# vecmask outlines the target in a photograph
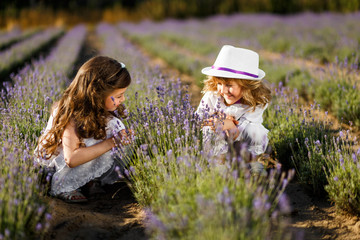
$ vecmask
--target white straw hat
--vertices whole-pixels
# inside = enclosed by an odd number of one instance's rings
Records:
[[[254,51],[242,48],[237,48],[233,46],[229,45],[224,45],[220,51],[213,66],[209,67],[203,68],[201,72],[206,75],[211,76],[230,78],[244,79],[255,80],[260,80],[265,77],[265,72],[259,68],[259,55]]]

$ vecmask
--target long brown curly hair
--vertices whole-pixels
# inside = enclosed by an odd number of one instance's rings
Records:
[[[256,80],[248,80],[242,79],[228,78],[212,76],[208,76],[208,78],[204,81],[204,85],[203,92],[210,91],[217,91],[217,85],[219,82],[224,83],[231,81],[235,81],[241,88],[242,96],[240,101],[244,104],[248,105],[254,109],[259,105],[264,106],[271,101],[271,91],[262,81]]]
[[[56,153],[57,147],[63,142],[61,141],[66,125],[72,120],[74,121],[76,133],[80,140],[84,138],[106,139],[106,126],[108,118],[112,113],[105,110],[105,98],[113,91],[120,88],[125,88],[129,86],[131,82],[131,78],[129,73],[126,68],[122,67],[121,63],[111,58],[103,56],[96,56],[84,63],[78,71],[73,81],[64,92],[62,97],[58,102],[54,104],[53,109],[57,107],[57,112],[53,120],[53,126],[45,135],[39,138],[38,144],[44,152],[38,153],[39,157],[48,159]],[[124,115],[125,106],[120,105],[117,110],[120,115]]]

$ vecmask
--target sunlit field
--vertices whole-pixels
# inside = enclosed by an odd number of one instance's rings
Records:
[[[35,162],[34,150],[39,136],[46,125],[51,107],[71,81],[80,60],[86,37],[92,32],[98,47],[97,54],[112,57],[125,63],[132,77],[132,83],[127,92],[126,106],[130,115],[124,121],[127,127],[134,129],[137,137],[128,150],[127,158],[131,163],[124,174],[137,201],[147,214],[144,223],[151,239],[290,239],[283,216],[291,215],[291,204],[284,191],[291,180],[300,183],[314,195],[330,201],[339,209],[355,216],[360,214],[360,96],[359,68],[360,64],[360,14],[315,14],[305,13],[286,17],[264,14],[237,14],[229,16],[220,15],[204,19],[153,21],[106,23],[89,26],[81,24],[73,27],[56,27],[0,31],[0,78],[2,82],[0,108],[0,239],[40,239],[48,230],[52,213],[46,198],[49,179]],[[264,116],[264,126],[270,130],[270,144],[273,150],[272,157],[280,164],[267,166],[267,177],[257,178],[252,176],[242,160],[229,154],[223,167],[217,166],[215,156],[203,149],[201,123],[194,113],[197,106],[190,100],[193,95],[202,93],[189,92],[180,77],[166,75],[150,63],[155,58],[161,58],[168,66],[193,79],[193,84],[201,88],[205,76],[201,74],[201,69],[212,64],[224,43],[257,51],[260,56],[260,66],[266,73],[265,81],[272,90],[273,99]],[[119,149],[113,154],[121,154]]]

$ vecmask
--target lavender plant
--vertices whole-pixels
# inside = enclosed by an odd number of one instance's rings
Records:
[[[214,234],[220,238],[240,236],[244,239],[249,236],[260,239],[267,235],[272,227],[270,217],[275,210],[287,182],[293,177],[291,173],[286,181],[283,177],[277,180],[278,174],[272,172],[270,177],[263,182],[258,182],[251,178],[249,172],[241,163],[240,159],[229,160],[229,166],[224,166],[225,172],[216,166],[214,157],[209,153],[203,153],[202,148],[200,125],[186,98],[178,103],[171,101],[161,101],[161,94],[159,100],[149,100],[143,104],[143,108],[130,115],[129,123],[133,123],[133,127],[137,133],[137,145],[140,145],[131,157],[132,165],[124,174],[132,179],[132,188],[136,197],[141,204],[150,208],[148,229],[155,237],[166,238],[195,239]],[[201,202],[209,202],[213,208],[212,212],[204,211]],[[245,222],[242,226],[239,222]]]
[[[201,85],[201,81],[203,80],[203,76],[199,70],[200,66],[204,66],[209,63],[203,63],[199,60],[191,56],[185,55],[176,51],[170,46],[166,46],[163,41],[159,40],[155,40],[153,35],[150,36],[142,34],[138,35],[130,31],[124,31],[123,29],[123,33],[132,41],[137,44],[141,45],[147,51],[154,56],[158,56],[165,60],[167,63],[176,68],[181,72],[193,76],[196,80],[196,84]]]
[[[301,182],[310,186],[316,193],[323,189],[326,183],[326,176],[323,168],[326,164],[318,150],[319,146],[313,143],[319,141],[325,144],[331,144],[327,141],[325,141],[326,137],[330,138],[334,134],[330,127],[328,120],[319,115],[319,106],[315,103],[308,107],[299,107],[298,102],[298,96],[280,84],[278,88],[274,88],[275,95],[271,105],[264,116],[265,124],[270,130],[270,142],[273,147],[276,156],[282,164],[285,169],[295,168],[297,177]],[[288,155],[291,151],[292,156]]]
[[[41,192],[38,183],[38,174],[34,171],[33,160],[33,153],[28,142],[20,141],[16,133],[17,129],[9,127],[2,128],[0,135],[2,139],[6,138],[6,141],[1,141],[0,146],[2,150],[0,154],[1,163],[0,164],[1,169],[0,180],[0,209],[1,215],[0,220],[0,236],[4,239],[15,239],[34,238],[41,235],[48,226],[51,215],[46,211],[47,205],[40,197],[39,192]]]
[[[97,31],[102,33],[104,43],[110,44],[112,53],[120,60],[136,63],[128,65],[136,84],[130,86],[127,93],[129,116],[125,121],[126,125],[136,131],[136,139],[132,148],[124,150],[133,152],[128,155],[123,155],[123,149],[119,148],[117,154],[123,158],[123,162],[131,161],[130,165],[122,174],[131,180],[130,185],[136,198],[140,204],[149,208],[148,215],[147,228],[152,236],[156,238],[180,238],[184,239],[199,238],[204,234],[210,235],[212,226],[217,225],[216,218],[223,222],[217,229],[220,236],[234,236],[239,233],[245,235],[251,233],[260,238],[269,232],[272,212],[275,217],[277,209],[276,205],[282,198],[281,193],[286,181],[277,181],[273,174],[273,180],[269,185],[251,180],[245,169],[236,169],[229,166],[228,174],[222,175],[221,170],[214,167],[212,154],[202,152],[202,135],[200,129],[200,124],[189,102],[188,96],[183,90],[179,81],[172,81],[156,75],[157,71],[151,71],[147,65],[142,63],[147,61],[133,51],[133,46],[119,37],[111,26],[102,24],[98,26]],[[217,207],[209,222],[207,212],[202,211],[201,198],[214,203]],[[221,201],[221,194],[227,194],[234,199],[232,211],[228,209],[226,202]],[[240,220],[245,219],[250,223],[236,227]],[[112,39],[112,45],[106,39]],[[244,194],[245,190],[249,195]]]
[[[19,29],[15,29],[3,35],[0,35],[0,50],[2,50],[17,42],[21,41],[29,37],[30,37],[39,31],[39,29],[32,29],[23,31],[23,32]]]
[[[256,182],[245,169],[237,168],[230,168],[225,172],[217,168],[213,164],[214,159],[206,154],[197,152],[196,156],[189,153],[187,148],[183,148],[180,157],[176,157],[171,153],[163,157],[157,156],[157,161],[152,161],[144,168],[135,168],[133,175],[136,179],[145,175],[150,176],[162,176],[152,183],[157,185],[159,190],[153,193],[153,198],[147,214],[146,223],[148,227],[148,231],[158,238],[169,239],[207,239],[213,237],[217,239],[262,239],[269,235],[270,231],[275,229],[282,233],[282,226],[273,224],[271,217],[275,220],[279,210],[288,213],[290,206],[285,204],[279,209],[275,207],[279,201],[283,201],[282,188],[287,185],[278,184],[273,175],[266,180],[269,184]],[[151,167],[154,163],[155,167]]]
[[[334,202],[337,208],[350,212],[356,215],[360,213],[360,192],[358,184],[360,179],[360,165],[359,161],[360,157],[360,149],[358,146],[358,140],[356,136],[352,136],[345,132],[341,131],[338,137],[332,139],[332,147],[328,149],[324,156],[327,161],[327,164],[329,171],[326,177],[328,184],[324,187],[329,196],[330,200]]]
[[[345,123],[351,125],[360,126],[360,104],[359,87],[356,82],[352,83],[346,79],[337,79],[335,82],[332,78],[326,81],[315,90],[315,98],[319,99],[319,103],[334,114],[337,118],[343,120],[341,121]]]
[[[68,80],[67,75],[79,51],[85,36],[85,28],[81,26],[69,31],[47,58],[36,61],[31,65],[26,66],[19,74],[14,77],[14,87],[8,82],[1,91],[1,101],[0,106],[1,116],[0,135],[1,139],[0,146],[2,150],[0,154],[0,184],[1,205],[0,210],[0,236],[5,239],[39,238],[47,229],[51,216],[48,212],[47,205],[40,196],[44,194],[44,190],[39,183],[42,177],[35,162],[33,151],[37,140],[48,119],[50,105],[54,100],[59,98],[65,84]],[[73,54],[59,54],[66,51],[66,49],[74,49]]]
[[[38,52],[46,46],[56,39],[62,34],[63,34],[63,30],[58,28],[51,28],[34,35],[25,41],[17,43],[10,48],[0,53],[0,77],[2,78],[10,73],[17,67],[21,64],[30,59],[32,55]]]

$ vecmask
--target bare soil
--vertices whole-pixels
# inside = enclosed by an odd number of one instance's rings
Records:
[[[135,199],[126,183],[121,183],[105,186],[104,189],[106,193],[96,198],[91,199],[86,203],[67,203],[60,199],[48,197],[52,218],[50,222],[50,227],[48,231],[44,236],[44,240],[78,240],[82,239],[91,240],[110,239],[108,240],[135,239],[144,240],[149,238],[146,235],[143,223],[144,212]]]
[[[88,239],[92,240],[99,239],[148,239],[144,226],[144,212],[142,208],[136,201],[127,185],[122,182],[105,187],[106,193],[99,197],[94,199],[90,199],[88,203],[82,204],[76,204],[66,203],[59,199],[47,197],[46,200],[49,201],[52,217],[49,230],[45,235],[43,239],[59,239],[63,240]],[[331,203],[327,201],[325,196],[322,198],[316,198],[302,186],[295,182],[291,182],[285,190],[290,199],[290,203],[293,209],[292,214],[284,217],[287,221],[287,231],[291,235],[291,239],[304,239],[308,240],[317,239],[327,239],[350,240],[360,239],[360,218],[356,216],[352,216],[338,211]],[[180,77],[183,82],[187,87],[191,96],[193,106],[197,106],[201,98],[200,88],[194,84],[193,79],[189,76],[181,74],[176,70],[171,68],[162,60],[158,58],[152,58],[151,66],[159,66],[166,77],[173,79]],[[91,51],[96,52],[90,47],[97,45],[93,43],[89,45]],[[92,34],[90,39],[94,40]]]

